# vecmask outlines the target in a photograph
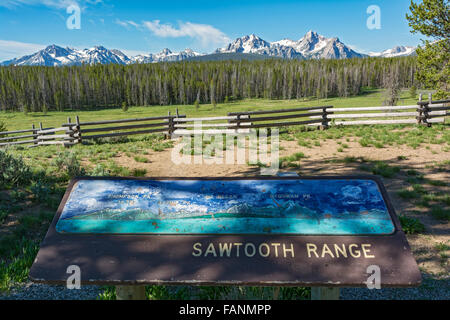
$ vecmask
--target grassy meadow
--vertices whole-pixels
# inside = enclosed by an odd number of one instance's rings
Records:
[[[278,100],[248,99],[227,103],[217,104],[215,107],[210,104],[201,104],[198,109],[193,105],[148,106],[131,107],[125,112],[120,108],[83,111],[67,111],[63,112],[53,111],[46,114],[39,112],[26,114],[15,112],[0,112],[0,121],[4,121],[9,131],[31,128],[32,123],[36,125],[41,121],[44,127],[58,127],[62,124],[67,122],[68,116],[73,120],[78,115],[81,122],[85,121],[102,120],[111,120],[133,118],[138,118],[167,115],[169,110],[173,116],[178,108],[180,114],[189,117],[223,116],[230,112],[262,110],[317,106],[333,106],[337,108],[352,107],[382,106],[384,90],[366,90],[362,95],[345,98],[331,98],[318,100],[313,98],[301,100]],[[398,105],[415,105],[417,102],[417,97],[411,97],[407,90],[403,90],[399,100]]]

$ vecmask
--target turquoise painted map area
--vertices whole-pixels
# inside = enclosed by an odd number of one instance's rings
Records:
[[[80,180],[74,186],[56,226],[56,230],[61,233],[196,234],[266,234],[339,235],[390,234],[394,232],[394,227],[386,206],[377,184],[369,180],[183,180]]]

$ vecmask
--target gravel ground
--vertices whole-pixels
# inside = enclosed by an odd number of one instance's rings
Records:
[[[0,300],[95,300],[102,291],[101,287],[95,286],[82,286],[80,290],[70,290],[63,286],[53,285],[37,284],[29,282],[21,286],[13,289],[8,295],[2,294],[0,292]]]
[[[433,279],[429,276],[422,274],[423,277],[421,286],[417,288],[388,288],[377,290],[376,289],[370,290],[366,288],[345,288],[341,289],[341,299],[344,300],[450,300],[450,279],[437,280]]]
[[[370,290],[366,288],[345,288],[341,289],[341,299],[344,300],[450,300],[450,279],[437,280],[423,274],[423,280],[422,285],[418,288],[407,288],[403,289],[399,288],[394,289],[389,288],[378,290]],[[0,300],[95,300],[102,291],[101,287],[97,286],[84,286],[79,290],[69,290],[62,286],[35,284],[30,282],[18,287],[14,288],[8,295],[0,294]]]

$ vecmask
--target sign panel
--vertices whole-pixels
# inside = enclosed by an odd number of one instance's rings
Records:
[[[113,178],[84,178],[72,181],[63,200],[30,272],[30,277],[36,282],[61,283],[67,279],[67,267],[74,264],[81,268],[82,283],[99,284],[227,284],[311,286],[364,286],[369,276],[369,266],[378,266],[381,271],[381,284],[385,286],[412,286],[420,284],[421,277],[397,218],[381,182],[374,177],[279,177],[269,178],[155,178],[150,180]]]
[[[202,181],[196,180],[135,181],[125,180],[82,180],[75,184],[56,226],[57,232],[68,233],[97,233],[204,234],[310,234],[325,235],[334,234],[351,235],[374,234],[392,234],[395,229],[380,191],[376,183],[371,180],[231,180],[227,181],[213,180]]]

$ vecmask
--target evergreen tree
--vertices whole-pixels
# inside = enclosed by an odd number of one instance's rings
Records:
[[[417,79],[428,88],[437,90],[436,98],[445,98],[450,96],[450,87],[449,83],[450,75],[450,4],[448,0],[424,0],[419,4],[411,1],[410,9],[411,13],[406,15],[412,33],[420,33],[428,37],[432,37],[434,41],[424,41],[424,46],[417,48],[417,57],[418,69],[416,75]]]
[[[125,100],[124,102],[123,100],[122,105],[122,110],[123,112],[127,112],[128,110],[128,106]]]
[[[386,80],[385,87],[386,87],[385,96],[383,103],[383,105],[388,106],[396,106],[397,102],[398,102],[399,94],[400,89],[398,79],[396,74],[393,70],[392,72],[390,72],[389,76]]]
[[[410,87],[409,93],[411,98],[415,99],[417,96],[417,90],[416,85],[415,87],[414,85]]]
[[[196,102],[194,103],[196,111],[197,110],[199,110],[199,100],[198,99],[194,101]]]
[[[0,111],[23,111],[23,105],[29,106],[29,112],[58,110],[62,111],[66,109],[79,110],[95,107],[111,108],[121,106],[124,101],[129,106],[185,104],[217,103],[245,98],[290,99],[300,99],[316,96],[320,99],[330,97],[342,97],[359,94],[362,87],[385,88],[391,71],[395,71],[399,87],[409,87],[422,85],[412,76],[416,71],[416,57],[388,58],[368,58],[333,60],[314,60],[302,61],[294,60],[183,62],[161,64],[111,65],[90,65],[63,67],[48,67],[4,66],[0,67]]]

